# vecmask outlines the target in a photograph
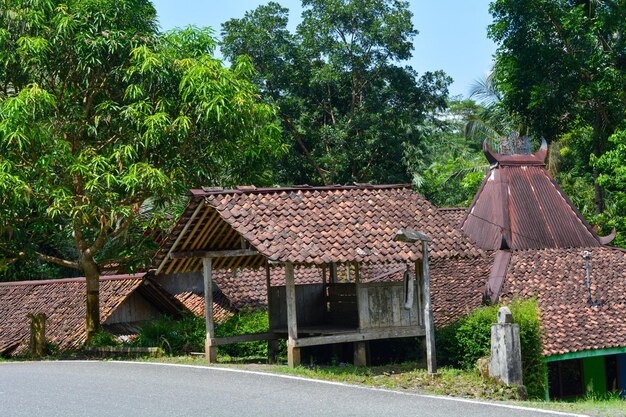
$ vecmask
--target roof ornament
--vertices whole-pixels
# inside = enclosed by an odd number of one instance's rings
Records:
[[[616,230],[617,229],[613,228],[610,234],[606,236],[599,236],[599,239],[598,239],[601,245],[607,245],[613,241],[615,239],[616,235]]]
[[[593,301],[591,293],[591,275],[590,277],[591,270],[590,261],[591,257],[589,251],[584,251],[582,256],[585,261],[586,276],[587,296],[587,304],[592,307],[597,307],[602,305],[602,301],[598,300]]]
[[[548,145],[544,137],[542,138],[541,145],[538,151],[530,154],[530,137],[526,136],[518,140],[512,139],[510,134],[509,138],[502,138],[502,144],[499,144],[500,152],[494,152],[486,139],[483,143],[483,150],[492,168],[498,165],[501,160],[504,161],[516,155],[528,155],[528,157],[522,159],[544,164],[547,156],[548,149]]]

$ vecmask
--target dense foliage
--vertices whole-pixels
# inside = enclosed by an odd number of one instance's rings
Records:
[[[489,35],[498,45],[495,62],[495,83],[501,94],[505,108],[523,118],[535,136],[544,136],[548,141],[566,140],[575,148],[581,147],[581,152],[572,152],[572,165],[576,165],[576,176],[586,180],[588,175],[594,186],[594,210],[597,215],[603,213],[606,207],[605,196],[594,165],[588,163],[590,154],[599,157],[613,146],[609,139],[623,124],[626,108],[626,37],[624,33],[626,17],[626,5],[623,0],[611,1],[571,0],[495,0],[489,8],[495,20],[489,28]]]
[[[189,314],[180,319],[174,319],[168,316],[162,316],[155,320],[148,322],[141,327],[138,337],[131,343],[135,346],[150,347],[161,347],[167,354],[174,355],[187,354],[191,352],[203,352],[206,333],[204,318]]]
[[[74,269],[87,277],[87,328],[89,338],[99,325],[98,276],[109,265],[146,265],[152,235],[145,230],[159,230],[163,205],[183,195],[190,186],[211,185],[232,185],[243,182],[268,183],[270,161],[281,152],[279,127],[275,123],[275,108],[258,100],[258,90],[250,80],[254,68],[243,58],[226,69],[212,54],[215,43],[210,30],[191,28],[163,33],[156,31],[156,13],[149,0],[4,0],[0,11],[0,227],[3,237],[0,250],[4,265],[18,264],[13,272],[19,271],[21,259],[35,258]]]
[[[205,341],[205,323],[204,318],[186,314],[182,319],[174,319],[168,316],[163,316],[142,326],[138,338],[132,342],[135,346],[156,347],[161,347],[167,354],[174,355],[186,354],[190,352],[203,352]],[[223,323],[217,324],[215,328],[215,337],[225,337],[251,333],[266,332],[269,327],[267,312],[263,310],[242,309]],[[267,357],[267,342],[251,342],[220,346],[218,353],[240,358],[253,357]],[[106,337],[98,338],[106,341]]]
[[[467,369],[472,369],[479,358],[490,355],[491,337],[491,325],[497,322],[497,311],[501,305],[493,305],[479,308],[456,323],[437,332],[437,345],[442,363]],[[520,339],[522,356],[523,380],[530,397],[537,398],[543,398],[545,394],[545,380],[547,373],[547,369],[543,360],[540,321],[536,300],[515,300],[507,306],[512,310],[514,323],[520,324]]]
[[[407,2],[396,0],[360,0],[338,1],[302,0],[304,12],[295,33],[288,31],[288,10],[277,3],[271,2],[245,14],[244,18],[228,20],[222,27],[222,53],[232,61],[245,54],[250,57],[259,74],[257,82],[265,100],[279,105],[285,142],[290,148],[279,169],[279,180],[284,183],[330,184],[360,182],[385,183],[409,182],[411,178],[407,153],[421,151],[425,136],[424,125],[435,118],[436,112],[446,107],[447,88],[451,80],[442,71],[428,72],[420,76],[410,67],[398,65],[411,56],[413,38],[417,33],[412,24]]]

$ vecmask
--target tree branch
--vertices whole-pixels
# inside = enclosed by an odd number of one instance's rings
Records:
[[[82,270],[81,269],[78,263],[72,261],[68,261],[60,258],[36,252],[36,253],[40,259],[46,262],[54,263],[65,267],[74,269],[78,270]]]

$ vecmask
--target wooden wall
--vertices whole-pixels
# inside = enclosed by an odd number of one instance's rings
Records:
[[[423,326],[424,322],[421,293],[418,289],[416,284],[411,308],[405,308],[405,296],[404,281],[398,282],[364,283],[359,285],[357,289],[358,293],[359,313],[359,327],[362,329],[368,329],[390,327]]]
[[[302,326],[321,325],[324,321],[324,310],[323,293],[324,287],[322,283],[318,284],[295,285],[297,323]],[[287,324],[286,290],[285,286],[274,286],[270,288],[269,297],[271,308],[269,320],[270,322],[270,329],[286,328]]]
[[[104,324],[129,323],[154,319],[162,313],[154,306],[136,291],[126,299],[109,317]]]

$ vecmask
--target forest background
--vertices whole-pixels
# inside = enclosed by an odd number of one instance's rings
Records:
[[[272,1],[212,29],[193,27],[160,32],[154,7],[148,0],[3,0],[0,9],[0,281],[86,276],[90,284],[92,312],[97,304],[98,276],[106,270],[135,271],[147,267],[160,237],[184,207],[186,189],[203,186],[381,183],[414,183],[415,189],[439,207],[465,207],[470,203],[489,166],[481,151],[484,140],[501,152],[526,146],[537,147],[542,138],[549,142],[549,170],[588,221],[603,235],[617,229],[616,245],[626,245],[626,41],[625,36],[626,4],[624,0],[494,0],[488,8],[493,20],[484,34],[497,44],[491,75],[475,82],[470,99],[449,96],[450,77],[442,71],[417,72],[409,64],[417,31],[407,2],[396,0],[302,0],[302,17],[295,29],[289,23],[289,10]]]

